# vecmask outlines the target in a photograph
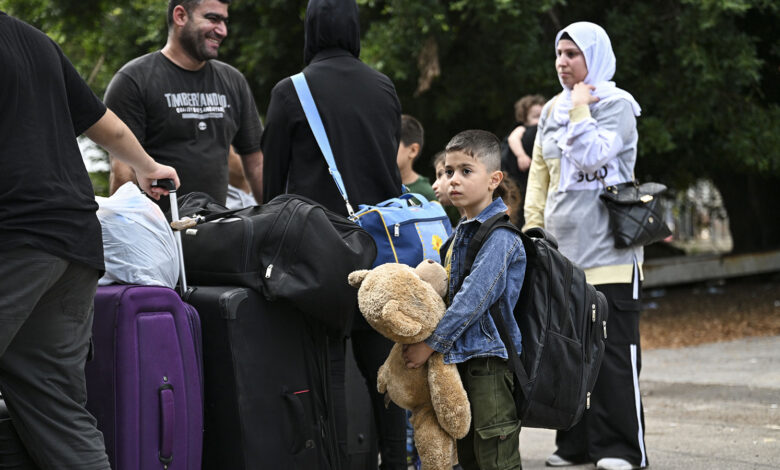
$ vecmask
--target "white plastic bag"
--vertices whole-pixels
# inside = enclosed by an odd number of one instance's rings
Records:
[[[99,285],[119,284],[135,284],[151,286],[166,286],[174,289],[179,276],[179,268],[178,255],[173,232],[160,208],[143,194],[135,184],[128,182],[123,185],[110,198],[96,197],[99,207],[97,215],[102,227],[105,266],[106,270],[105,274],[99,281]]]

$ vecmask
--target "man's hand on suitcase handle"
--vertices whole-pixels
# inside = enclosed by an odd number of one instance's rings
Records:
[[[176,190],[176,186],[174,180],[170,178],[166,178],[162,179],[156,179],[151,182],[151,188],[161,188],[170,192]]]
[[[142,169],[133,167],[135,172],[138,183],[142,190],[154,199],[159,200],[160,196],[170,194],[168,187],[158,185],[158,181],[169,180],[174,189],[179,186],[179,179],[175,169],[169,166],[157,164],[156,162],[152,161],[153,164],[151,169]]]

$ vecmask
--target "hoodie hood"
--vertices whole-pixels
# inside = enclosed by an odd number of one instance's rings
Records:
[[[355,57],[359,58],[360,48],[360,32],[358,7],[355,0],[310,0],[307,7],[305,21],[305,36],[304,57],[305,65],[309,64],[316,54],[323,50],[335,48],[345,50]]]

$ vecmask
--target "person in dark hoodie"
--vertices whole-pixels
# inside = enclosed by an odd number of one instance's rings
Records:
[[[351,203],[355,208],[360,204],[374,204],[401,194],[401,180],[396,158],[400,137],[401,107],[391,80],[359,60],[360,38],[358,7],[354,0],[309,0],[305,21],[304,74],[318,108]],[[314,200],[331,210],[346,216],[348,212],[309,126],[290,78],[284,78],[272,90],[261,147],[264,155],[263,170],[263,198],[266,202],[283,193],[298,194]],[[386,409],[382,397],[376,392],[376,373],[393,344],[371,329],[356,311],[352,339],[356,360],[371,393],[373,409],[378,423],[379,445],[383,469],[406,469],[404,411],[392,404]],[[332,374],[332,403],[335,407],[342,455],[346,454],[346,424],[344,338],[322,331],[329,336]]]

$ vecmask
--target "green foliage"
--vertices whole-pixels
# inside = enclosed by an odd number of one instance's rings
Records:
[[[92,183],[95,195],[104,197],[108,197],[109,189],[109,172],[105,171],[100,171],[96,172],[90,172],[89,176]]]
[[[638,121],[640,136],[637,176],[642,179],[653,178],[682,189],[697,178],[708,177],[723,184],[734,174],[746,181],[768,181],[769,186],[780,188],[780,47],[776,39],[780,15],[780,4],[775,0],[606,0],[582,1],[550,0],[357,0],[361,9],[362,59],[394,80],[404,111],[419,118],[426,129],[426,146],[417,170],[431,176],[429,160],[456,132],[468,128],[483,128],[504,136],[513,124],[513,101],[528,93],[540,93],[550,98],[561,90],[554,69],[553,37],[562,26],[585,19],[601,24],[609,32],[618,61],[615,82],[635,96],[644,110]],[[0,0],[0,8],[38,27],[54,37],[100,96],[114,72],[125,62],[141,54],[161,48],[166,38],[164,1],[156,0],[128,0],[120,3],[103,0]],[[279,80],[302,69],[306,0],[264,0],[259,2],[235,0],[230,8],[229,36],[223,44],[221,58],[241,70],[249,80],[261,115],[266,110],[271,89]]]
[[[167,34],[166,19],[167,3],[159,0],[128,0],[121,2],[102,0],[0,0],[0,9],[29,23],[45,32],[61,46],[71,61],[97,94],[101,97],[113,74],[126,62],[136,56],[159,49],[164,44]]]

